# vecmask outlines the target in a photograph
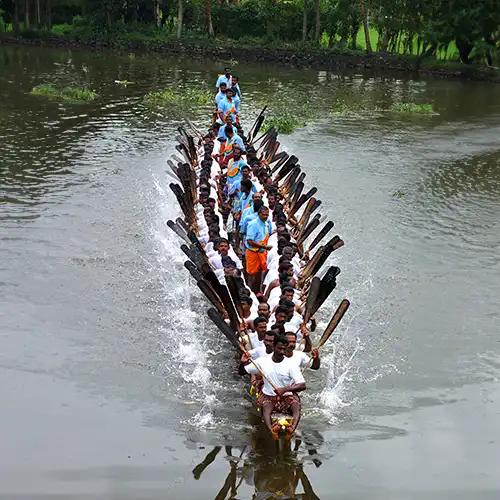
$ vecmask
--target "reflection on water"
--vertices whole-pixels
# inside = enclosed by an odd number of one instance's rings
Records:
[[[322,466],[322,461],[316,457],[317,451],[311,444],[297,437],[290,442],[279,441],[275,442],[269,439],[268,433],[255,417],[253,423],[254,429],[251,434],[249,443],[240,448],[229,446],[214,446],[199,464],[192,471],[194,479],[203,481],[203,474],[217,458],[226,461],[228,472],[220,489],[214,498],[220,500],[235,498],[251,498],[256,500],[273,499],[293,499],[314,500],[319,498],[314,491],[313,487],[304,469],[303,454],[308,455],[311,462],[318,468]]]
[[[482,397],[482,384],[500,379],[498,332],[500,281],[500,147],[500,89],[483,83],[419,80],[241,64],[234,64],[244,86],[243,113],[251,118],[262,105],[284,100],[289,106],[316,106],[320,119],[280,141],[287,152],[296,154],[307,173],[307,187],[318,186],[323,213],[331,216],[346,245],[331,261],[342,269],[335,292],[319,314],[319,332],[341,296],[349,296],[352,306],[337,337],[324,347],[321,371],[308,374],[300,432],[289,448],[276,449],[242,397],[242,384],[227,344],[203,313],[207,306],[185,272],[176,237],[164,224],[179,213],[169,192],[165,161],[172,154],[176,129],[184,118],[168,111],[150,111],[142,103],[144,93],[171,85],[210,84],[225,61],[201,61],[172,57],[4,47],[0,49],[0,252],[0,297],[2,342],[0,365],[5,383],[0,389],[4,405],[7,451],[0,459],[0,497],[55,498],[152,498],[222,498],[332,498],[332,482],[344,498],[438,498],[458,488],[479,499],[496,486],[491,442],[499,403],[495,390]],[[79,105],[63,104],[28,94],[33,86],[43,82],[87,84],[102,96],[96,101]],[[402,116],[386,112],[392,103],[400,100],[434,104],[436,116]],[[330,113],[336,99],[348,104],[354,112]],[[41,434],[51,446],[33,449]],[[191,118],[205,126],[206,114],[199,112]],[[115,79],[136,82],[126,87],[114,84]],[[459,476],[476,490],[455,484]],[[402,487],[389,472],[397,471]],[[72,437],[59,446],[62,434]]]

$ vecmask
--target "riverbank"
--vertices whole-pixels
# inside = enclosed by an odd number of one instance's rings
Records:
[[[442,78],[476,80],[500,83],[500,69],[474,65],[465,65],[457,62],[441,61],[410,56],[385,53],[372,53],[368,54],[358,50],[331,48],[327,49],[302,46],[292,48],[275,46],[267,47],[240,44],[229,40],[185,38],[180,41],[150,38],[142,36],[134,37],[115,37],[111,38],[99,37],[80,38],[72,36],[30,32],[25,35],[0,35],[0,44],[60,47],[76,49],[85,48],[96,50],[112,49],[133,52],[151,51],[169,54],[184,54],[193,57],[209,57],[228,60],[242,60],[256,62],[273,63],[329,70],[354,69],[373,73],[386,72],[395,72],[415,75],[428,75]]]

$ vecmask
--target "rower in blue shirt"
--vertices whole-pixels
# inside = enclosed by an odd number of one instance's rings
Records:
[[[221,101],[225,99],[226,99],[226,93],[227,87],[226,83],[222,82],[219,88],[219,92],[216,94],[215,99],[216,108],[218,111]]]
[[[231,88],[227,88],[226,93],[226,99],[221,100],[218,108],[219,118],[225,121],[226,115],[230,114],[234,123],[237,124],[238,122],[238,112],[236,108],[236,102],[233,98],[233,93]]]
[[[228,89],[232,87],[232,83],[231,70],[228,66],[224,71],[224,74],[218,76],[218,78],[216,84],[216,88],[219,89],[221,84],[221,83],[225,83]]]

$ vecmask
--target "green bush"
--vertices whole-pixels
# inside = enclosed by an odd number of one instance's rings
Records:
[[[144,99],[144,103],[151,107],[180,107],[190,109],[199,106],[209,105],[214,101],[213,93],[204,89],[189,88],[185,89],[174,89],[169,88],[157,91],[152,91],[145,95]]]
[[[70,87],[58,88],[51,84],[41,84],[34,87],[31,92],[32,95],[50,97],[48,98],[58,99],[69,102],[87,102],[95,100],[99,95],[95,92],[86,88]]]
[[[270,117],[265,120],[263,124],[262,131],[265,132],[274,126],[278,133],[285,134],[289,134],[298,128],[306,126],[306,123],[303,119],[289,113],[281,113]]]

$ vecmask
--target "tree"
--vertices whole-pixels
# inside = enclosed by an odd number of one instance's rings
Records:
[[[180,39],[182,34],[183,22],[184,9],[183,0],[178,0],[178,4],[177,29],[177,39]]]
[[[204,0],[204,8],[205,20],[206,28],[208,33],[211,37],[215,36],[212,20],[212,0]]]
[[[315,5],[315,41],[319,41],[321,33],[321,4],[320,0],[316,0]]]
[[[369,27],[368,20],[368,9],[367,11],[365,0],[359,0],[360,10],[361,15],[362,19],[365,38],[366,50],[367,54],[372,52]]]

